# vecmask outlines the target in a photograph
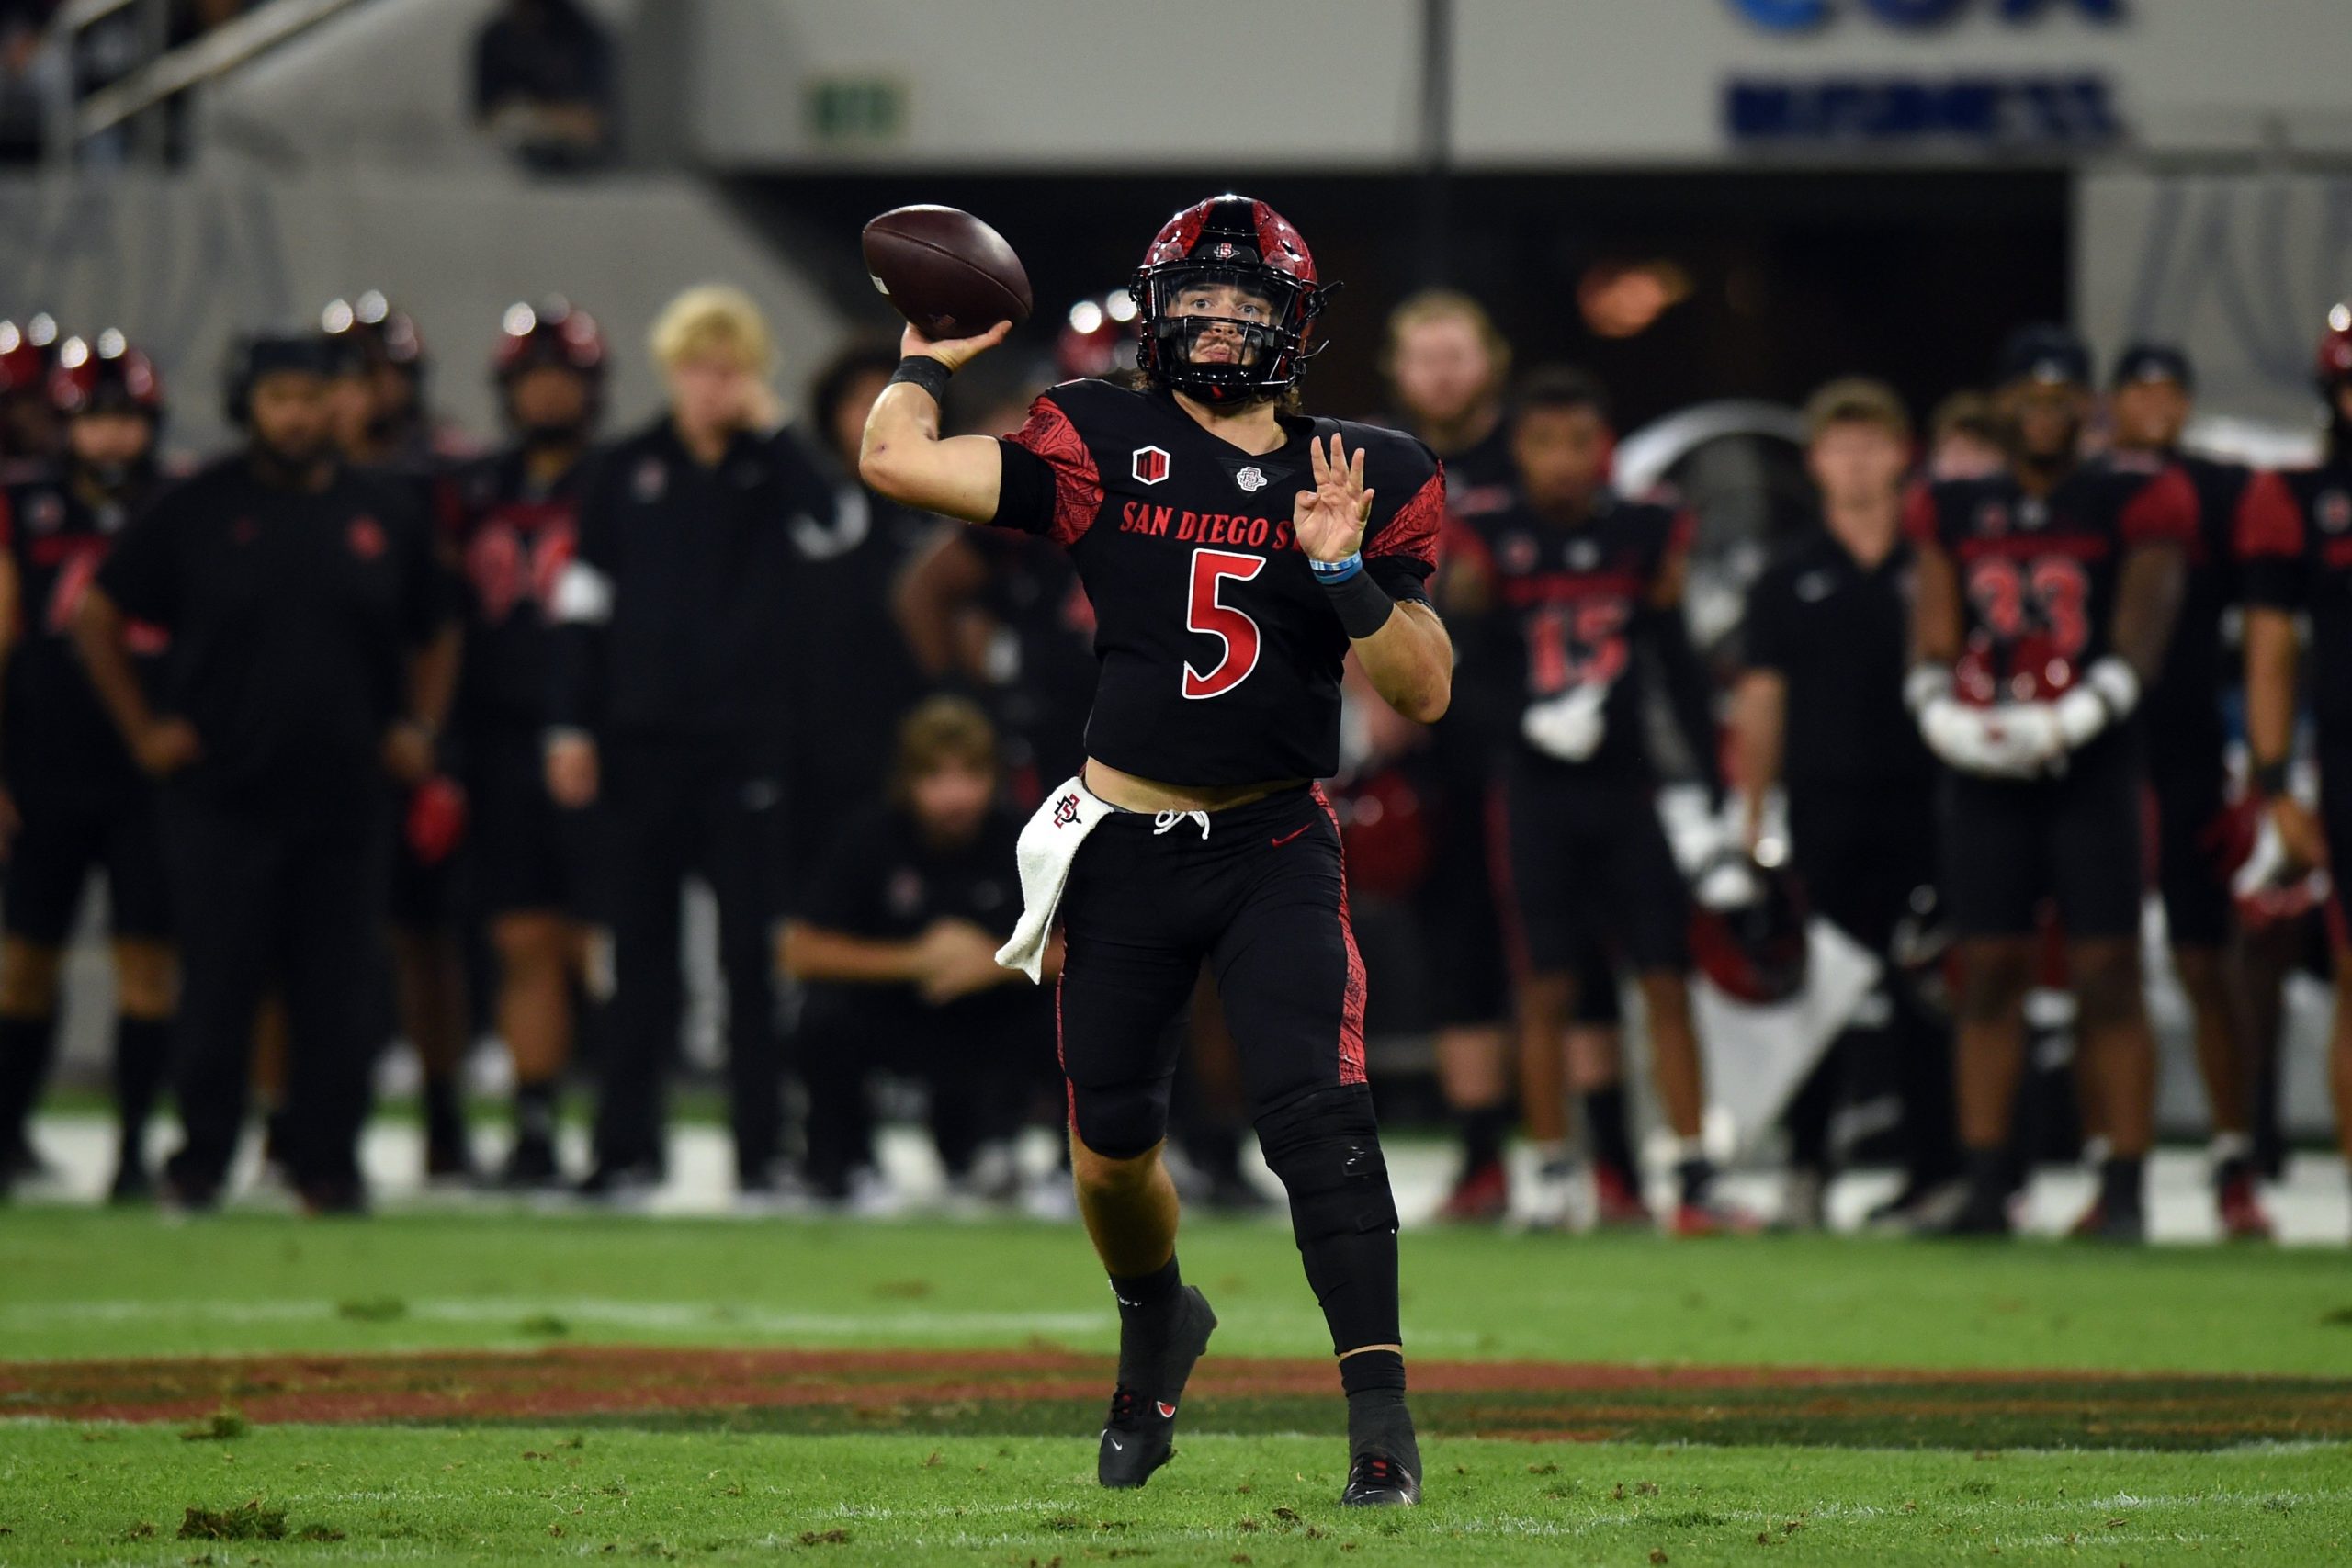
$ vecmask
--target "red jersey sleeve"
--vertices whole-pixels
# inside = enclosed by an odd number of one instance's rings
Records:
[[[1039,496],[1034,503],[1001,506],[995,522],[1000,525],[1039,534],[1066,547],[1075,544],[1091,525],[1103,502],[1104,491],[1090,448],[1067,414],[1048,394],[1036,398],[1022,428],[1002,439],[1043,460],[1052,473],[1051,497]]]
[[[2120,536],[2127,546],[2159,544],[2191,546],[2198,537],[2199,499],[2185,468],[2172,465],[2139,491],[2124,506],[2119,518]]]
[[[1916,546],[1941,547],[1939,510],[1930,485],[1925,481],[1913,485],[1904,500],[1903,532]]]
[[[1403,557],[1420,564],[1424,576],[1436,566],[1439,536],[1448,524],[1442,468],[1441,464],[1405,503],[1366,537],[1361,552],[1367,560],[1376,557]]]
[[[2279,558],[2301,558],[2304,547],[2303,517],[2290,489],[2278,473],[2257,471],[2242,493],[2233,522],[2233,551],[2242,561]]]

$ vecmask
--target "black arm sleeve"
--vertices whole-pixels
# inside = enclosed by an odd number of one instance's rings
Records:
[[[1646,638],[1656,657],[1665,694],[1677,725],[1708,792],[1711,804],[1719,807],[1724,795],[1711,676],[1690,638],[1680,605],[1649,607],[1643,615]]]
[[[1393,599],[1401,603],[1431,604],[1426,583],[1433,570],[1430,564],[1412,556],[1385,555],[1367,558],[1363,569],[1375,583]]]
[[[998,443],[1001,459],[999,504],[993,525],[1043,536],[1050,531],[1057,507],[1057,489],[1054,468],[1046,458],[1012,439],[1000,437]]]

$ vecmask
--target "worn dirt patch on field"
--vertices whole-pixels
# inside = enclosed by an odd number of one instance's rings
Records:
[[[1112,1377],[1109,1359],[1056,1351],[722,1350],[611,1347],[502,1352],[270,1356],[0,1363],[0,1415],[65,1419],[194,1422],[230,1408],[250,1423],[562,1423],[790,1431],[1085,1432],[1096,1422]],[[2211,1448],[2258,1439],[2352,1438],[2352,1380],[1766,1367],[1653,1367],[1484,1361],[1415,1361],[1411,1373],[1419,1424],[1430,1432],[1544,1439],[1803,1443],[1866,1446]],[[1188,1391],[1188,1428],[1197,1431],[1320,1430],[1339,1424],[1336,1375],[1323,1361],[1210,1357]]]

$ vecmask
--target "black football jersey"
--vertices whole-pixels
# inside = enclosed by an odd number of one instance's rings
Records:
[[[1589,685],[1605,688],[1603,739],[1592,757],[1573,767],[1636,776],[1651,771],[1645,738],[1645,661],[1634,656],[1658,581],[1671,561],[1689,550],[1696,519],[1668,503],[1630,500],[1604,491],[1585,519],[1572,523],[1553,520],[1521,504],[1466,522],[1477,569],[1487,581],[1489,635],[1480,640],[1491,678],[1517,694],[1511,725],[1528,706]]]
[[[2161,542],[2193,549],[2198,527],[2198,497],[2186,472],[2164,457],[2117,454],[2081,464],[2044,497],[2031,496],[2007,472],[1983,479],[1938,482],[1915,490],[1906,506],[1905,527],[1914,542],[1949,554],[1961,582],[1965,646],[1959,674],[1963,696],[1976,702],[2043,699],[2064,690],[2109,650],[2122,558],[2135,547]]]
[[[1443,478],[1436,459],[1412,437],[1355,423],[1283,416],[1288,441],[1273,454],[1250,455],[1209,434],[1163,392],[1081,380],[1053,388],[1037,400],[1023,430],[1008,438],[1006,504],[994,522],[1049,537],[1070,553],[1096,615],[1097,686],[1087,730],[1087,755],[1140,777],[1180,785],[1222,785],[1330,775],[1338,766],[1340,686],[1350,641],[1292,535],[1293,496],[1312,484],[1307,443],[1339,431],[1349,452],[1363,448],[1374,508],[1361,548],[1368,571],[1393,596],[1424,601],[1444,511]],[[1044,460],[1052,483],[1029,485],[1015,478],[1016,450]]]
[[[2191,456],[2176,457],[2197,498],[2197,523],[2187,546],[2188,576],[2159,675],[2144,700],[2149,742],[2160,758],[2196,759],[2209,769],[2219,764],[2227,739],[2221,702],[2231,679],[2224,646],[2224,616],[2243,597],[2234,536],[2237,516],[2254,471],[2245,466]]]
[[[2308,611],[2312,626],[2312,695],[2314,714],[2322,742],[2335,746],[2352,740],[2352,462],[2340,462],[2320,468],[2257,476],[2247,487],[2237,518],[2236,540],[2248,604],[2291,611]]]
[[[11,788],[21,794],[107,789],[132,785],[139,777],[135,764],[88,680],[72,639],[74,623],[85,595],[130,516],[129,503],[92,506],[61,477],[27,477],[0,489],[0,536],[14,560],[18,583],[17,639],[9,654],[0,718],[6,736],[0,750]],[[164,635],[152,625],[134,623],[129,632],[134,657],[151,686]]]
[[[537,728],[547,722],[548,605],[558,581],[576,551],[580,491],[588,462],[576,462],[548,484],[537,483],[520,448],[467,464],[443,478],[435,486],[436,519],[466,587],[465,655],[458,713],[460,728],[477,732],[485,728]]]

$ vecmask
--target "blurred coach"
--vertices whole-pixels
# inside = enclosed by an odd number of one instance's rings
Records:
[[[596,1168],[582,1189],[588,1197],[622,1198],[657,1184],[664,1173],[662,1093],[682,1017],[680,889],[688,874],[707,879],[718,902],[727,998],[729,1095],[740,1190],[751,1197],[773,1191],[780,1178],[782,1094],[771,928],[781,913],[785,698],[794,681],[856,678],[854,670],[790,671],[784,607],[792,602],[795,522],[831,519],[833,491],[794,437],[778,430],[769,330],[751,300],[734,288],[699,288],[675,299],[653,327],[652,346],[668,385],[671,407],[652,424],[606,451],[582,486],[577,551],[554,592],[548,783],[554,800],[574,809],[600,798],[611,854],[606,891],[613,925],[616,994],[595,1130]]]
[[[243,1127],[256,1010],[268,985],[282,985],[288,1015],[289,1169],[312,1213],[352,1212],[365,1206],[356,1144],[368,1111],[395,783],[413,784],[427,773],[454,686],[458,649],[450,594],[415,488],[354,471],[336,457],[328,421],[326,349],[318,337],[255,338],[232,365],[229,402],[248,443],[166,494],[123,535],[83,605],[76,634],[95,685],[141,766],[164,780],[164,838],[185,978],[175,1083],[187,1140],[164,1168],[164,1196],[187,1209],[216,1204]],[[128,620],[160,626],[170,637],[159,704],[151,709],[131,661]]]

